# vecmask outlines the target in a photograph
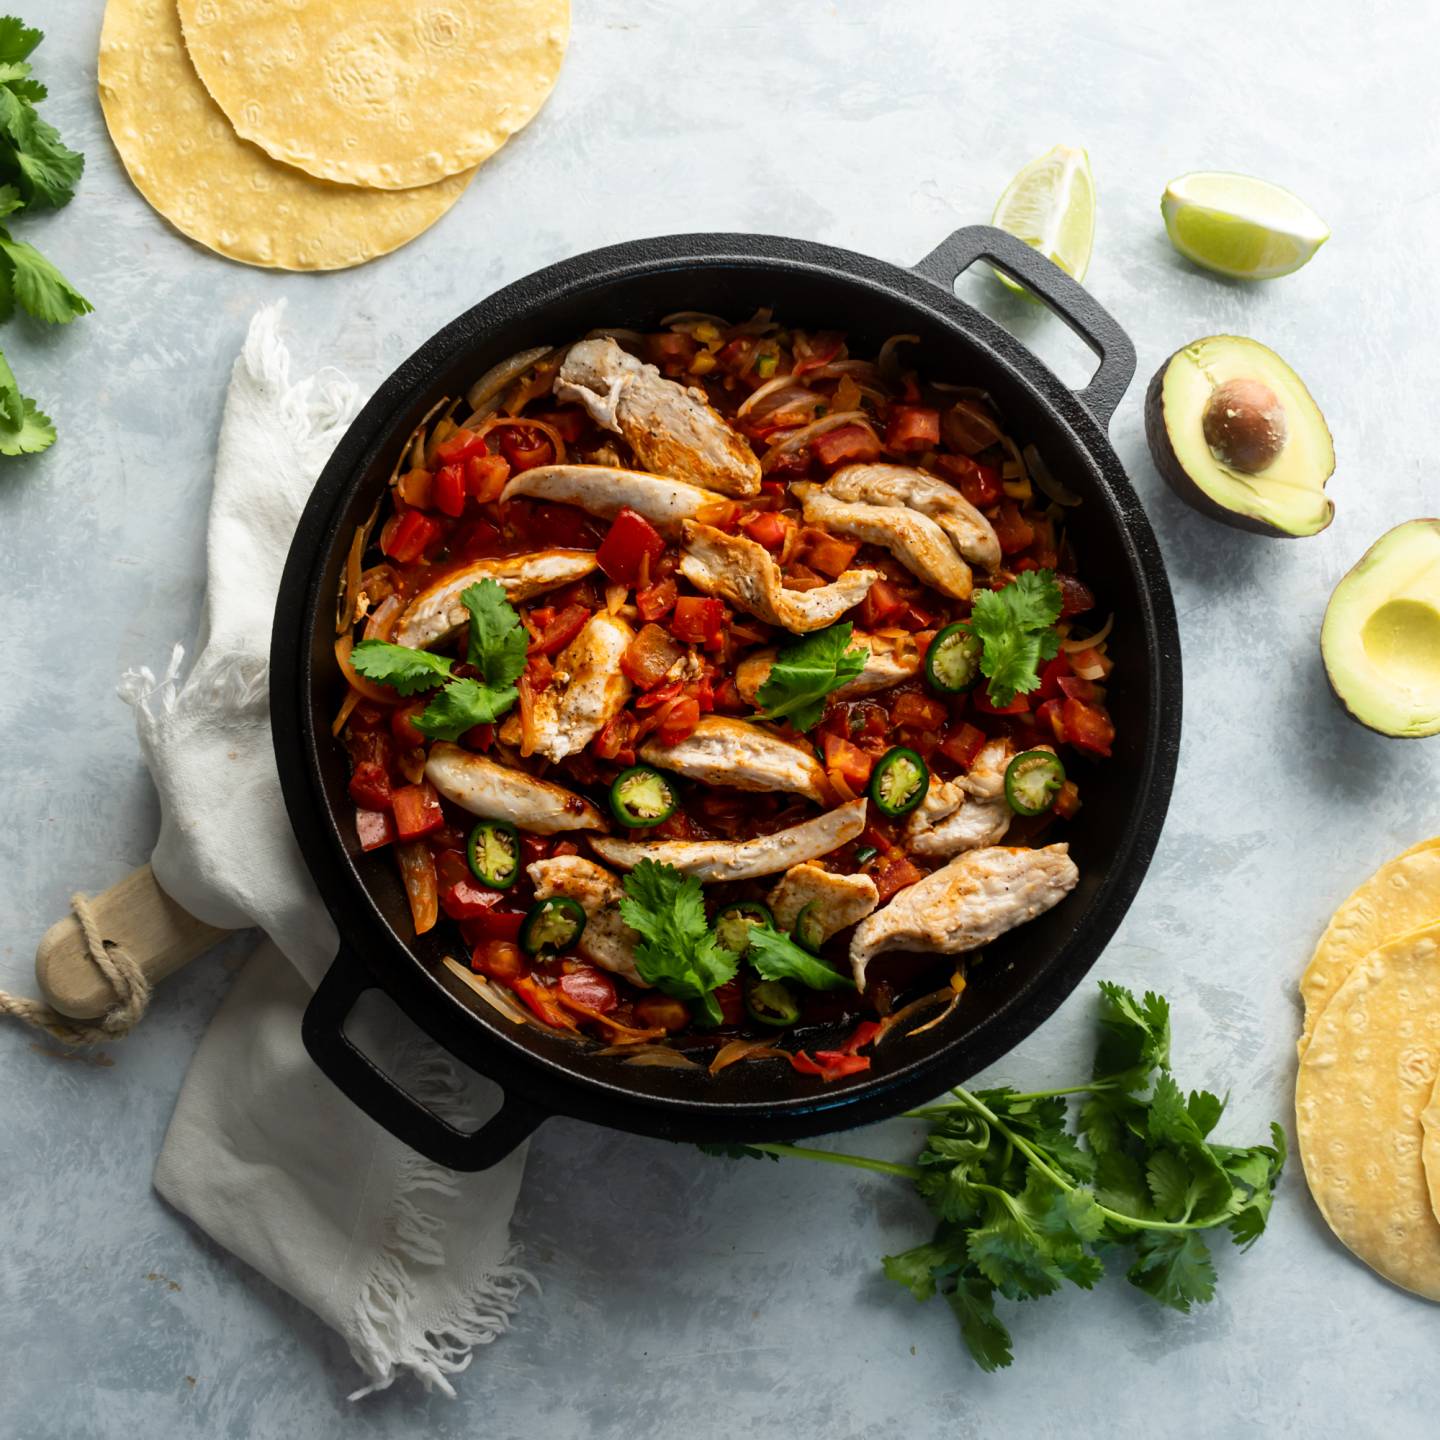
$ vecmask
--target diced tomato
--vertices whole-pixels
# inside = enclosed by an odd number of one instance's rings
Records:
[[[552,463],[555,458],[554,445],[544,433],[533,428],[516,424],[497,428],[498,442],[503,455],[515,473]]]
[[[448,516],[458,518],[463,512],[466,496],[466,468],[463,462],[442,466],[434,475],[432,485],[432,499],[435,507]]]
[[[517,910],[500,908],[498,904],[482,910],[461,922],[460,930],[467,944],[473,947],[487,941],[499,940],[513,943],[517,941],[525,918],[525,912]]]
[[[441,529],[439,522],[417,510],[408,510],[402,514],[393,516],[382,531],[381,547],[385,554],[401,564],[409,564],[418,559],[440,537]]]
[[[473,431],[460,427],[435,447],[435,456],[441,465],[446,466],[466,461],[473,456],[484,455],[487,449],[485,437]]]
[[[1044,701],[1035,712],[1037,729],[1040,733],[1040,738],[1047,741],[1052,737],[1055,744],[1068,743],[1068,736],[1063,725],[1063,700],[1059,698],[1052,698]]]
[[[1062,619],[1087,612],[1094,607],[1095,599],[1088,587],[1075,576],[1063,573],[1056,573],[1055,579],[1061,589],[1062,603],[1060,615]]]
[[[349,796],[359,808],[374,811],[386,811],[390,809],[393,797],[391,781],[384,765],[373,761],[364,761],[356,765],[348,786]]]
[[[501,532],[493,522],[483,519],[474,519],[457,528],[450,541],[449,550],[452,558],[466,562],[490,556],[496,553]]]
[[[554,667],[548,655],[535,653],[528,656],[525,672],[525,678],[532,692],[538,694],[548,689],[554,677]]]
[[[958,484],[962,495],[969,503],[979,509],[987,509],[999,501],[1003,493],[1001,472],[994,467],[982,464],[966,456],[941,454],[936,457],[936,466]]]
[[[739,1025],[744,1017],[744,1004],[739,979],[733,979],[716,988],[714,996],[721,1012],[721,1026],[731,1027]]]
[[[675,745],[688,738],[694,731],[700,719],[700,709],[698,701],[693,696],[683,695],[671,701],[660,715],[657,730],[657,738],[662,745]]]
[[[677,598],[677,585],[673,578],[667,578],[637,591],[635,598],[636,606],[642,620],[649,622],[660,620],[673,609]]]
[[[938,729],[944,726],[949,717],[949,712],[945,703],[933,697],[917,692],[904,692],[895,697],[890,707],[891,717],[895,725],[923,729]]]
[[[848,568],[859,548],[859,542],[833,536],[824,531],[807,527],[801,534],[800,556],[807,565],[826,576],[836,578]]]
[[[471,921],[488,918],[500,898],[502,892],[482,886],[468,872],[467,866],[467,873],[448,879],[442,875],[440,889],[440,904],[446,915],[458,921]]]
[[[647,623],[627,649],[621,660],[622,671],[635,684],[644,690],[650,690],[657,686],[665,675],[685,654],[684,649],[659,624]]]
[[[513,937],[508,938],[496,937],[483,939],[474,945],[471,955],[471,969],[495,980],[512,985],[527,973],[523,955]],[[516,915],[515,937],[523,916]]]
[[[392,817],[388,810],[374,810],[357,808],[355,816],[356,832],[363,851],[369,852],[389,844],[396,837]]]
[[[1030,697],[1034,703],[1041,704],[1054,699],[1061,694],[1061,680],[1071,675],[1070,663],[1064,652],[1061,652],[1045,664],[1040,673],[1040,686]]]
[[[628,712],[622,711],[606,724],[592,742],[592,751],[598,758],[628,764],[633,763],[634,752],[631,742],[633,730],[633,720]]]
[[[634,701],[636,710],[652,709],[666,705],[682,693],[682,687],[680,681],[672,681],[654,688]]]
[[[596,556],[599,567],[612,581],[629,585],[639,581],[642,562],[647,556],[652,562],[664,551],[664,540],[652,525],[634,510],[627,507],[620,510],[600,546]]]
[[[558,654],[575,639],[591,618],[590,611],[579,605],[568,605],[551,619],[528,649],[531,656],[552,656]]]
[[[877,868],[874,878],[879,895],[879,903],[883,904],[900,890],[916,883],[924,877],[926,872],[918,868],[905,855],[901,854],[887,860]]]
[[[997,706],[989,700],[988,685],[983,684],[976,687],[971,696],[975,709],[981,713],[993,715],[1012,715],[1026,713],[1030,710],[1029,696],[1017,692],[1010,703],[1004,706]]]
[[[509,985],[541,1022],[552,1028],[575,1030],[577,1026],[551,988],[544,985],[531,975],[522,975],[511,981]]]
[[[1024,519],[1015,503],[1007,500],[1000,505],[998,515],[991,521],[1004,555],[1010,555],[1026,549],[1035,539],[1035,528]]]
[[[1091,647],[1068,654],[1071,668],[1078,674],[1084,675],[1086,671],[1093,674],[1084,677],[1091,679],[1093,683],[1108,676],[1114,668],[1114,662],[1094,648]],[[1093,675],[1095,671],[1099,672],[1098,676]]]
[[[1081,806],[1078,787],[1073,781],[1067,780],[1056,797],[1053,808],[1054,812],[1059,818],[1066,819],[1073,818]]]
[[[1095,683],[1077,675],[1067,674],[1058,679],[1058,688],[1069,699],[1090,703],[1097,703],[1101,697],[1101,693]]]
[[[576,507],[562,504],[542,504],[535,507],[530,518],[528,533],[532,543],[542,548],[555,547],[591,550],[596,549],[601,537],[600,527],[592,518]]]
[[[439,829],[445,822],[436,792],[427,781],[402,787],[393,793],[392,808],[399,837],[403,841],[411,841]]]
[[[839,356],[844,345],[844,334],[834,331],[821,331],[812,336],[802,332],[795,332],[792,348],[794,359],[794,374],[799,375],[828,364]]]
[[[938,445],[940,437],[940,419],[938,410],[918,406],[894,404],[890,408],[886,425],[885,445],[888,450],[898,453],[919,453]]]
[[[747,713],[750,708],[742,696],[734,679],[727,676],[715,687],[714,698],[714,708],[721,713],[733,715]]]
[[[1000,428],[986,406],[977,401],[960,400],[948,409],[942,419],[942,430],[947,444],[968,456],[975,455],[999,442],[1001,434]]]
[[[557,431],[567,444],[573,444],[581,438],[585,430],[587,419],[586,413],[577,406],[565,406],[553,411],[542,412],[535,415],[535,419],[544,421]]]
[[[869,781],[875,758],[843,737],[826,732],[822,737],[822,747],[827,771],[838,773],[856,795],[862,794]]]
[[[904,597],[892,583],[879,579],[867,592],[862,607],[862,624],[868,631],[893,624],[906,609],[907,603]]]
[[[498,500],[510,475],[510,465],[503,455],[472,455],[465,463],[465,480],[467,491],[473,499],[480,503],[488,503]]]
[[[717,649],[722,642],[726,616],[723,602],[716,598],[687,596],[678,598],[669,626],[672,633],[686,643],[702,645],[705,649]]]
[[[881,452],[880,441],[870,429],[857,423],[850,423],[823,433],[810,442],[809,449],[817,463],[827,468],[833,468],[843,464],[867,462],[878,458]]]
[[[464,748],[481,753],[486,753],[493,746],[495,738],[495,728],[493,724],[486,723],[472,727],[461,736],[460,743]]]
[[[688,369],[700,347],[692,336],[683,332],[667,331],[649,334],[645,338],[645,350],[647,359],[667,374],[676,374]]]
[[[410,749],[423,745],[427,738],[416,728],[413,722],[427,707],[428,701],[422,700],[412,702],[391,712],[390,725],[391,731],[397,743],[403,747]]]
[[[568,997],[591,1010],[604,1014],[614,1009],[618,1003],[618,995],[613,981],[602,971],[586,966],[562,975],[557,985]]]
[[[1070,743],[1078,748],[1100,756],[1109,756],[1116,731],[1112,721],[1103,707],[1067,697],[1064,703],[1062,714],[1063,722]]]
[[[849,1075],[868,1071],[871,1067],[871,1057],[846,1054],[839,1051],[817,1051],[813,1060],[804,1050],[790,1055],[790,1064],[799,1073],[818,1076],[827,1083]]]
[[[396,492],[401,500],[408,506],[427,510],[432,505],[432,475],[427,469],[413,468],[400,477],[396,485]]]
[[[1032,560],[1037,568],[1054,570],[1057,559],[1055,528],[1053,521],[1048,516],[1032,518],[1029,522],[1036,535],[1030,546],[1028,558]]]
[[[778,552],[783,546],[789,533],[790,526],[779,514],[772,512],[761,512],[748,521],[742,521],[741,528],[748,537],[771,552]]]
[[[661,1028],[672,1032],[685,1028],[690,1020],[688,1009],[680,1000],[662,995],[650,994],[635,1003],[636,1018],[646,1027]]]

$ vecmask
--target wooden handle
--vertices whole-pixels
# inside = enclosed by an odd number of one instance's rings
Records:
[[[161,890],[148,863],[88,902],[104,939],[122,947],[134,960],[152,984],[173,973],[230,933],[197,920]],[[117,1002],[116,992],[91,958],[79,921],[72,914],[49,927],[36,950],[36,975],[41,991],[50,1007],[72,1019],[98,1019]]]

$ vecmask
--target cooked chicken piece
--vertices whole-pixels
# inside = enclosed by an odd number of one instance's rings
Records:
[[[923,656],[913,639],[899,641],[855,631],[852,635],[850,648],[864,648],[867,653],[866,665],[859,674],[829,694],[833,699],[848,700],[883,691],[915,676],[921,668]],[[737,666],[735,679],[741,696],[749,704],[758,706],[757,694],[773,667],[777,652],[772,647],[754,652]]]
[[[885,464],[857,464],[840,468],[825,483],[824,492],[838,500],[896,507],[907,507],[937,521],[964,560],[988,570],[998,569],[1002,557],[998,539],[988,520],[952,485],[915,468]]]
[[[989,740],[976,756],[969,772],[955,782],[933,782],[920,806],[909,816],[904,833],[908,847],[920,856],[949,857],[966,850],[998,844],[1008,829],[1013,815],[1004,793],[1004,775],[1015,748],[1006,737]]]
[[[613,339],[597,338],[579,342],[570,348],[555,379],[554,394],[563,402],[581,404],[600,427],[622,436],[629,443],[639,467],[730,495],[749,496],[760,492],[761,467],[750,445],[708,403],[703,391],[663,378],[657,368],[628,355]]]
[[[551,685],[534,698],[535,752],[554,762],[579,751],[624,707],[633,687],[621,668],[621,660],[636,634],[625,620],[602,611],[593,616],[555,662]],[[515,745],[520,739],[519,714],[512,712],[501,727],[501,740]]]
[[[440,642],[468,623],[470,617],[458,598],[465,589],[488,579],[500,584],[513,605],[545,592],[584,578],[596,569],[596,552],[568,549],[550,549],[525,555],[479,560],[419,591],[399,617],[392,636],[395,643],[413,648],[427,648]]]
[[[430,749],[424,776],[444,797],[481,818],[508,820],[523,830],[541,835],[576,830],[604,830],[607,822],[588,800],[559,786],[512,769],[452,744],[440,741]]]
[[[703,716],[690,736],[674,745],[666,746],[653,737],[640,746],[640,757],[651,764],[671,770],[689,779],[751,791],[783,791],[796,793],[823,805],[827,797],[823,770],[810,751],[778,737],[758,724],[714,714]]]
[[[603,860],[627,870],[646,858],[669,864],[684,873],[695,875],[704,883],[744,880],[777,873],[801,862],[824,855],[853,839],[865,827],[866,801],[862,798],[775,834],[740,842],[720,841],[659,841],[646,843],[610,838],[592,838],[591,845]]]
[[[621,884],[613,874],[591,861],[579,856],[559,856],[537,861],[527,867],[527,873],[535,887],[537,902],[563,895],[581,904],[587,918],[577,948],[583,957],[603,969],[621,975],[635,985],[648,988],[635,967],[634,950],[641,937],[625,923],[619,912],[619,903],[624,894]]]
[[[1079,872],[1068,854],[1068,844],[1060,843],[1042,849],[989,847],[969,851],[898,894],[889,903],[860,924],[851,940],[850,957],[856,987],[864,988],[867,965],[875,955],[892,950],[929,951],[952,955],[977,949],[1056,905],[1078,882]]]
[[[817,485],[802,482],[791,485],[791,493],[801,501],[806,522],[835,534],[846,534],[887,549],[913,574],[933,588],[953,598],[966,601],[972,593],[971,569],[958,555],[950,539],[935,520],[908,508],[838,500]]]
[[[723,494],[667,477],[603,465],[566,464],[536,467],[522,472],[509,481],[500,497],[502,502],[522,496],[572,505],[600,518],[613,519],[622,508],[630,508],[668,535],[677,532],[681,520],[697,516],[707,507],[726,502]]]
[[[874,911],[878,902],[878,889],[869,875],[833,873],[812,862],[805,862],[789,869],[768,896],[768,902],[777,927],[787,931],[792,929],[801,910],[809,903],[816,902],[823,940],[860,921]]]
[[[761,545],[745,537],[730,535],[709,525],[687,520],[682,526],[685,548],[679,567],[682,575],[705,594],[721,596],[768,623],[802,635],[825,627],[862,600],[880,576],[878,571],[867,569],[846,570],[835,582],[805,591],[784,589],[781,567]]]

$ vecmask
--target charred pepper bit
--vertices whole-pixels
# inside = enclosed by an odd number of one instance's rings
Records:
[[[518,830],[512,823],[499,820],[482,820],[472,830],[467,846],[467,857],[472,872],[480,883],[493,889],[506,889],[514,884],[520,872],[521,850]]]
[[[903,817],[918,807],[928,792],[930,777],[925,761],[914,750],[904,747],[894,747],[886,753],[874,768],[869,789],[870,797],[883,814],[890,818]]]
[[[660,824],[674,813],[678,805],[678,798],[670,779],[653,767],[641,765],[628,768],[613,783],[609,797],[612,812],[620,823],[631,828],[649,828]]]
[[[1031,750],[1023,752],[1010,761],[1005,773],[1004,784],[1007,802],[1016,814],[1027,817],[1037,816],[1051,809],[1066,780],[1065,770],[1057,755],[1045,750]]]

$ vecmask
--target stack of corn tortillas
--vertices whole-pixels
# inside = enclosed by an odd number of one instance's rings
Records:
[[[1440,838],[1424,842],[1384,866],[1337,910],[1300,982],[1305,1011],[1296,1094],[1297,1132],[1307,1180],[1320,1210],[1339,1239],[1360,1259],[1398,1286],[1440,1302]]]
[[[108,0],[101,37],[98,86],[107,126],[134,184],[157,211],[189,237],[226,256],[259,266],[299,270],[344,268],[390,252],[424,231],[456,202],[480,165],[536,114],[555,84],[569,36],[569,0],[337,0],[301,5],[232,0]]]

